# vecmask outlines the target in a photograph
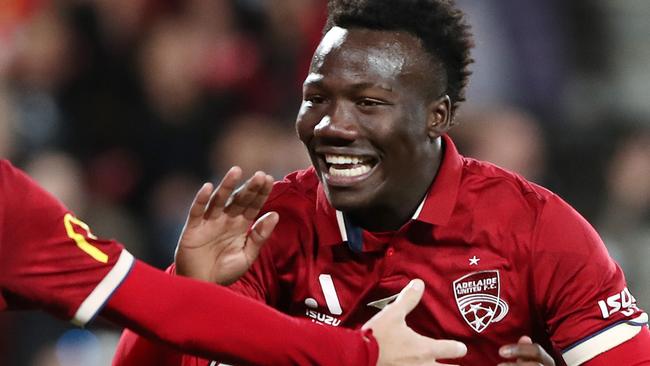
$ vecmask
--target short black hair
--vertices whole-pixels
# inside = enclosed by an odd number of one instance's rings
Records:
[[[421,40],[426,52],[441,62],[446,72],[447,83],[445,92],[450,97],[452,105],[452,113],[456,110],[458,103],[465,100],[465,91],[471,71],[467,68],[473,61],[470,55],[470,49],[474,46],[469,24],[466,22],[464,14],[455,6],[454,0],[328,0],[328,17],[323,33],[329,31],[332,27],[339,26],[344,28],[355,27],[378,30],[399,31],[406,31],[414,35]]]

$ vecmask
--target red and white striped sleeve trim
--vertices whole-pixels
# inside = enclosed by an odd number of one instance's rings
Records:
[[[80,305],[71,321],[75,325],[83,327],[95,317],[110,298],[116,289],[119,287],[130,271],[135,262],[135,258],[127,250],[123,249],[117,261],[113,267],[89,295]]]
[[[648,317],[647,313],[642,313],[641,315],[633,319],[620,322],[612,325],[584,339],[568,348],[563,351],[562,355],[568,366],[578,366],[607,351],[631,339],[639,333],[643,327],[648,327]]]

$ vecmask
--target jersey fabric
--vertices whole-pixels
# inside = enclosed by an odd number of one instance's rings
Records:
[[[647,315],[637,307],[619,267],[609,256],[597,233],[580,215],[553,193],[493,165],[461,157],[449,137],[444,136],[444,157],[437,177],[410,221],[394,232],[369,232],[354,226],[345,216],[330,205],[313,168],[294,173],[275,185],[262,213],[275,210],[281,216],[278,225],[253,266],[232,288],[239,292],[270,304],[288,314],[332,326],[359,327],[393,299],[412,278],[423,278],[427,287],[422,301],[406,319],[416,332],[433,337],[459,340],[468,345],[468,355],[460,361],[464,365],[496,364],[504,361],[498,355],[498,347],[515,342],[523,335],[529,335],[553,355],[558,364],[580,365],[634,338],[647,325]],[[185,356],[181,365],[209,365],[208,361]],[[647,328],[643,332],[647,343]]]
[[[102,316],[118,324],[132,328],[157,340],[192,353],[249,364],[300,365],[309,364],[332,365],[376,365],[379,347],[371,332],[341,330],[315,325],[307,321],[288,317],[254,300],[234,293],[228,289],[180,277],[171,277],[136,260],[117,241],[97,239],[91,232],[88,226],[74,216],[57,200],[38,186],[33,180],[4,160],[0,160],[0,309],[34,307],[43,308],[78,325],[84,325],[103,308]]]
[[[102,316],[148,336],[152,339],[173,345],[187,352],[243,365],[313,365],[334,366],[347,365],[372,366],[377,364],[379,353],[377,342],[370,331],[362,331],[329,327],[312,323],[304,319],[294,318],[275,310],[256,300],[234,293],[226,288],[178,276],[170,276],[137,261],[132,271],[108,302]],[[146,355],[139,353],[141,342],[135,345],[125,342],[121,342],[113,363],[136,366],[149,365],[163,366],[174,360],[170,352],[160,352],[161,343],[152,343]]]
[[[32,302],[75,324],[83,326],[97,314],[110,296],[128,274],[135,259],[117,242],[110,240],[101,240],[94,236],[87,225],[72,214],[57,200],[38,186],[32,179],[3,159],[0,163],[0,276],[0,308],[20,303]]]

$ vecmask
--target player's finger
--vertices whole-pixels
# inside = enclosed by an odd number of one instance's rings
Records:
[[[223,212],[228,214],[230,216],[242,215],[255,199],[259,192],[265,184],[266,174],[258,170],[252,177],[247,180],[245,184],[236,190],[229,198],[224,207]]]
[[[514,345],[508,345],[504,346],[499,349],[499,356],[506,358],[511,358],[520,359],[524,361],[535,361],[535,363],[542,363],[545,365],[554,365],[554,362],[548,353],[538,344],[519,343]]]
[[[217,217],[220,211],[225,205],[228,199],[236,188],[238,183],[241,178],[242,174],[241,168],[237,166],[232,166],[224,176],[214,192],[213,193],[208,206],[205,212],[204,217],[208,219],[213,219]]]
[[[432,340],[433,344],[434,354],[435,359],[454,359],[464,357],[467,353],[467,348],[465,344],[461,342],[452,340]]]
[[[213,189],[213,185],[209,182],[205,182],[202,186],[197,192],[191,205],[187,219],[186,225],[189,227],[193,227],[200,223],[203,216],[206,210],[206,205],[208,204]]]
[[[279,221],[279,215],[275,212],[268,212],[262,216],[255,222],[250,231],[244,250],[247,257],[251,262],[256,259],[262,246],[266,241]]]
[[[246,209],[243,214],[245,218],[249,220],[253,220],[259,213],[267,199],[272,189],[274,180],[273,177],[267,174],[264,181],[263,185],[247,208]]]
[[[424,282],[420,279],[414,279],[405,287],[401,291],[394,303],[390,305],[392,311],[397,311],[400,315],[400,316],[404,317],[414,309],[422,298],[424,291]]]
[[[519,341],[518,339],[518,344],[533,344],[533,343],[532,339],[528,336],[524,335],[525,336],[520,337]]]

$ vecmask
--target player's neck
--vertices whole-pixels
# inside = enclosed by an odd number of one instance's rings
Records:
[[[414,214],[426,196],[438,172],[442,159],[444,148],[437,149],[429,165],[421,168],[422,178],[414,181],[406,187],[400,192],[389,199],[382,200],[380,204],[367,207],[357,210],[345,212],[349,220],[356,225],[366,230],[376,232],[394,231],[399,229],[411,220]]]

